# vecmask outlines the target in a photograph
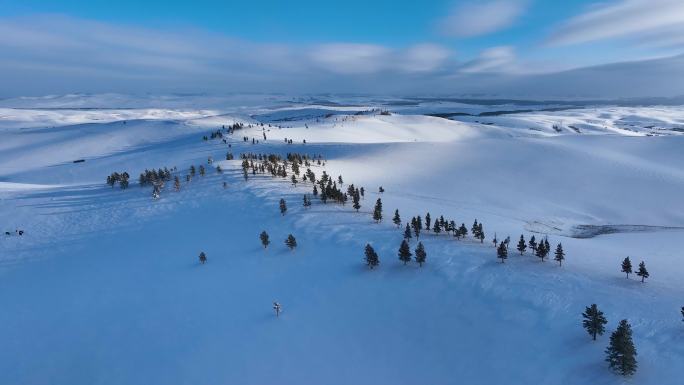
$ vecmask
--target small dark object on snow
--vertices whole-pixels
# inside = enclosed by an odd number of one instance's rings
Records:
[[[207,259],[206,254],[203,252],[201,252],[199,256],[200,263],[202,264],[206,263]]]
[[[81,163],[85,162],[85,159],[77,159],[79,160],[74,160],[73,163]]]
[[[281,311],[282,308],[280,304],[276,301],[274,301],[273,304],[273,308],[276,313],[276,315],[278,318]]]

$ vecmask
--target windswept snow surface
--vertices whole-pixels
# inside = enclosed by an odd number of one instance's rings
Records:
[[[485,116],[455,116],[448,119],[423,115],[460,106],[355,98],[314,100],[308,103],[285,97],[128,97],[120,95],[71,95],[1,101],[0,115],[0,226],[11,235],[0,238],[0,384],[565,384],[676,384],[684,367],[684,327],[679,310],[684,304],[684,266],[680,244],[684,234],[684,138],[677,129],[684,120],[682,107],[593,107]],[[303,193],[311,193],[311,184],[258,175],[243,179],[239,160],[224,160],[227,152],[323,154],[325,165],[311,167],[318,177],[323,171],[367,189],[360,211],[315,199],[311,209],[301,207]],[[485,243],[422,232],[428,263],[403,266],[396,256],[403,232],[390,222],[396,208],[404,220],[430,212],[433,220],[441,215],[470,227],[475,217],[484,224]],[[610,372],[603,358],[609,334],[624,317],[632,323],[640,370],[628,381]],[[498,239],[548,235],[552,248],[561,241],[568,257],[562,266],[511,250],[506,264],[498,263],[491,241],[495,233]],[[138,187],[137,175],[146,168],[175,167],[184,183],[177,193],[168,182],[159,200],[151,199],[151,187]],[[581,327],[581,311],[594,302],[608,317],[607,333],[594,342]],[[620,273],[620,261],[628,255],[635,266],[644,259],[652,276],[644,283]],[[106,186],[105,177],[114,171],[131,173],[131,187],[126,190]],[[382,261],[376,270],[368,270],[363,262],[363,246],[370,242]],[[222,139],[202,140],[203,136],[238,122],[248,126]],[[372,204],[381,197],[385,219],[378,225],[371,220]],[[184,182],[189,165],[208,167],[207,175]],[[511,110],[506,106],[468,105],[467,111]],[[270,234],[272,243],[265,251],[257,238],[262,229]],[[283,242],[290,232],[297,238],[298,248],[289,252]],[[282,217],[277,208],[280,198],[286,199],[289,211]],[[270,308],[275,299],[284,306],[278,319]],[[197,262],[201,250],[209,256],[206,266]]]

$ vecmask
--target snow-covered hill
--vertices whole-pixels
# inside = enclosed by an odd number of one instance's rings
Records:
[[[272,383],[325,384],[621,384],[624,380],[609,371],[603,359],[607,334],[594,343],[582,328],[580,313],[593,302],[608,316],[608,335],[624,317],[631,322],[640,365],[633,384],[676,384],[684,363],[684,327],[679,310],[684,304],[684,265],[680,245],[684,230],[684,161],[681,107],[598,107],[475,116],[434,117],[436,103],[411,106],[393,100],[349,99],[308,103],[284,97],[241,98],[179,97],[127,97],[119,95],[72,95],[63,97],[5,100],[0,111],[0,229],[11,234],[0,238],[0,342],[0,384],[267,384]],[[242,178],[241,153],[322,155],[324,164],[310,166],[318,178],[325,172],[367,189],[360,210],[315,199],[311,208],[302,208],[302,195],[311,194],[312,184],[258,174]],[[470,226],[475,219],[484,224],[485,242],[423,232],[420,238],[428,253],[426,266],[403,265],[396,255],[407,219],[428,212]],[[553,247],[560,242],[568,255],[562,266],[511,250],[505,264],[499,263],[490,239],[547,236]],[[181,178],[180,192],[167,182],[158,200],[151,199],[152,187],[137,185],[137,175],[146,169],[165,167]],[[652,276],[644,284],[620,273],[620,261],[629,255],[635,265],[644,259]],[[107,187],[105,177],[114,171],[131,173],[130,188]],[[363,247],[370,242],[380,256],[380,267],[371,271],[363,263]],[[462,106],[472,114],[505,108],[450,103],[442,112]],[[383,201],[384,221],[374,224],[370,214],[377,198]],[[207,175],[184,180],[190,165],[207,167]],[[289,252],[283,242],[288,234],[295,234],[299,247]],[[265,229],[273,243],[264,251],[257,235]],[[390,222],[396,208],[404,221],[400,230]],[[277,319],[270,305],[277,299],[285,308]],[[288,203],[285,216],[277,208],[281,197]],[[230,135],[227,129],[237,122],[245,125]],[[200,266],[197,255],[206,252],[208,263]],[[219,130],[224,138],[202,139]]]

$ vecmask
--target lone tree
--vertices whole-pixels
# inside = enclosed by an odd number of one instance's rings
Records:
[[[292,234],[289,234],[286,240],[285,239],[285,243],[290,250],[292,250],[297,247],[297,242],[295,238]]]
[[[507,248],[503,241],[501,242],[498,247],[497,250],[497,257],[502,260],[500,261],[503,263],[505,263],[505,258],[506,260],[508,256],[507,253]]]
[[[636,273],[636,275],[641,277],[641,282],[643,283],[645,279],[649,277],[649,273],[646,268],[644,261],[640,262],[638,270]]]
[[[517,249],[520,253],[520,255],[523,255],[527,247],[524,238],[524,237],[521,233],[520,239],[517,246]]]
[[[419,266],[422,267],[422,264],[425,263],[426,259],[426,253],[423,245],[422,242],[419,242],[415,250],[415,259],[418,264],[419,262]],[[684,309],[683,312],[684,314]]]
[[[378,224],[382,219],[382,203],[380,198],[378,198],[375,205],[373,214],[373,218]]]
[[[206,254],[203,252],[202,251],[199,255],[199,260],[201,264],[205,264],[207,260]]]
[[[610,343],[605,352],[607,356],[606,360],[609,364],[610,368],[617,373],[624,376],[629,376],[635,373],[637,368],[637,359],[636,361],[637,352],[632,340],[632,332],[631,327],[626,319],[620,321],[617,329],[611,334]]]
[[[431,227],[431,217],[429,212],[427,212],[425,218],[425,225],[426,231],[429,231]]]
[[[629,278],[629,274],[632,273],[632,266],[631,261],[629,257],[626,257],[623,261],[621,267],[621,271],[625,273],[626,273],[626,277]]]
[[[582,314],[583,320],[582,322],[583,326],[592,337],[594,341],[598,335],[602,335],[605,330],[605,325],[607,321],[602,311],[598,310],[596,303],[589,306],[585,310]]]
[[[554,260],[558,262],[559,262],[559,266],[562,266],[562,262],[565,258],[565,254],[563,250],[562,245],[563,244],[559,243],[556,248]]]
[[[403,240],[398,251],[398,255],[400,260],[406,265],[406,263],[411,261],[411,258],[412,254],[410,250],[408,242],[405,240]]]
[[[269,236],[266,231],[262,231],[260,235],[260,239],[263,246],[265,249],[270,243]]]
[[[394,224],[398,226],[396,227],[399,228],[401,224],[401,220],[398,209],[396,209],[394,214],[393,221]]]
[[[281,214],[282,215],[284,215],[287,210],[287,206],[285,200],[281,198],[280,201],[279,206]]]
[[[377,266],[379,265],[379,257],[370,244],[365,245],[365,258],[367,266],[369,266],[371,270],[372,269]]]
[[[404,232],[404,239],[409,240],[412,238],[411,231],[410,227],[408,223],[406,223],[406,226]]]

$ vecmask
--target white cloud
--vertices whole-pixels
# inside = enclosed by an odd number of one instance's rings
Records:
[[[480,53],[477,58],[469,62],[465,63],[460,72],[469,73],[502,72],[507,72],[512,69],[512,65],[515,59],[515,53],[513,47],[509,46],[497,46],[485,50]]]
[[[391,51],[382,46],[367,44],[350,44],[338,43],[336,44],[325,44],[314,48],[310,54],[311,59],[321,67],[330,71],[343,74],[359,74],[374,73],[384,69],[390,64],[388,61]]]
[[[612,38],[631,37],[646,33],[659,35],[666,34],[674,35],[681,31],[684,24],[684,0],[621,0],[595,6],[586,12],[567,21],[549,38],[548,43],[552,45],[565,45],[583,43]]]
[[[444,64],[451,54],[451,52],[445,48],[441,46],[433,44],[421,44],[410,47],[400,54],[396,61],[398,68],[406,72],[429,72],[437,69]]]
[[[439,22],[438,27],[443,34],[454,37],[469,37],[489,34],[510,27],[518,18],[522,14],[526,7],[528,1],[518,0],[493,0],[495,1],[473,2],[456,6],[446,17]]]
[[[368,44],[348,44],[336,43],[316,46],[310,52],[309,56],[315,65],[327,71],[340,74],[352,75],[357,74],[372,74],[383,72],[423,73],[433,71],[441,67],[451,54],[450,50],[435,44],[420,44],[401,49],[391,49],[383,46]]]

